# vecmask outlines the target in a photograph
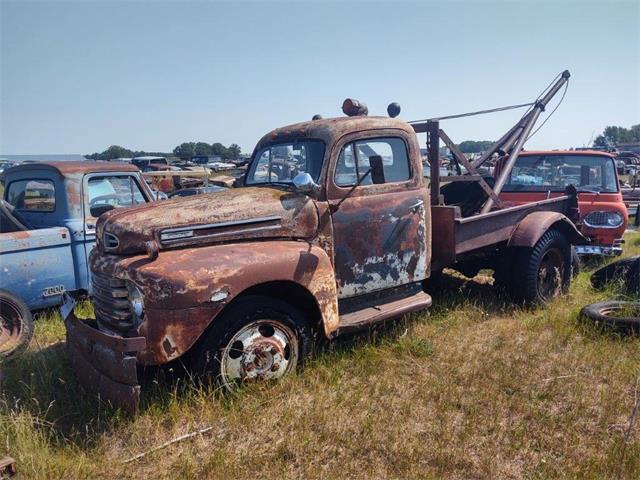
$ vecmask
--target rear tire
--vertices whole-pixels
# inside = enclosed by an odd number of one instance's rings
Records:
[[[14,295],[6,291],[0,290],[0,363],[15,358],[26,349],[33,335],[34,328],[32,314],[24,302]]]
[[[285,302],[263,296],[248,296],[240,299],[214,320],[214,324],[204,335],[197,348],[195,362],[195,371],[206,381],[212,383],[223,391],[230,392],[237,390],[242,383],[275,380],[288,376],[299,368],[310,354],[313,346],[313,330],[300,311]]]
[[[572,244],[571,249],[571,260],[572,274],[572,278],[575,278],[580,272],[580,259],[578,255],[574,246]]]
[[[517,253],[513,278],[514,284],[514,292],[517,298],[529,304],[536,305],[543,304],[565,292],[569,288],[571,277],[571,246],[563,234],[558,229],[550,229],[542,235],[533,248],[523,248]]]

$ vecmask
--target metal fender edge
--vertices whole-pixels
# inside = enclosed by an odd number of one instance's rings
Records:
[[[583,245],[589,243],[589,239],[582,235],[576,227],[564,214],[557,212],[532,212],[523,219],[515,228],[508,242],[508,246],[513,247],[533,247],[544,234],[551,228],[556,228],[562,232],[570,243],[576,245]]]

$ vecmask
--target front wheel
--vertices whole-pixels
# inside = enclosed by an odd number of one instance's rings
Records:
[[[31,313],[26,305],[17,296],[5,291],[0,291],[0,362],[14,358],[26,349],[33,335],[34,326]]]
[[[572,265],[571,246],[565,237],[559,230],[549,229],[536,243],[533,248],[524,248],[519,251],[516,260],[514,275],[514,289],[517,297],[526,303],[533,304],[543,304],[565,292],[568,288],[571,280]]]
[[[296,371],[311,350],[313,342],[312,331],[301,312],[284,302],[266,297],[258,296],[250,296],[240,299],[218,318],[203,338],[196,353],[196,369],[199,374],[225,391],[235,391],[242,383],[278,380]]]

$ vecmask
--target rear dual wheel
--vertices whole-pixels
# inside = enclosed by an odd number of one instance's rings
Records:
[[[513,284],[513,292],[517,298],[529,304],[543,304],[560,295],[568,289],[570,283],[572,271],[572,257],[571,246],[564,235],[558,229],[550,229],[542,236],[532,248],[522,248],[517,252],[512,280]]]

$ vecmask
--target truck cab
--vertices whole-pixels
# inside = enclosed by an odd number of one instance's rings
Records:
[[[605,152],[573,150],[569,151],[527,151],[520,154],[499,197],[506,205],[520,205],[563,195],[567,186],[572,185],[576,188],[580,214],[579,230],[591,240],[589,244],[575,246],[578,255],[591,256],[606,256],[619,255],[623,252],[621,246],[628,221],[628,212],[623,200],[613,156]],[[498,162],[495,175],[498,176],[504,164],[504,159]]]
[[[60,162],[26,163],[10,168],[3,173],[2,216],[0,224],[0,260],[3,270],[0,282],[0,289],[12,293],[24,302],[30,311],[60,305],[63,292],[75,293],[88,292],[90,283],[87,259],[95,244],[97,219],[101,214],[114,208],[142,204],[152,200],[152,196],[137,167],[121,163],[61,161]]]

